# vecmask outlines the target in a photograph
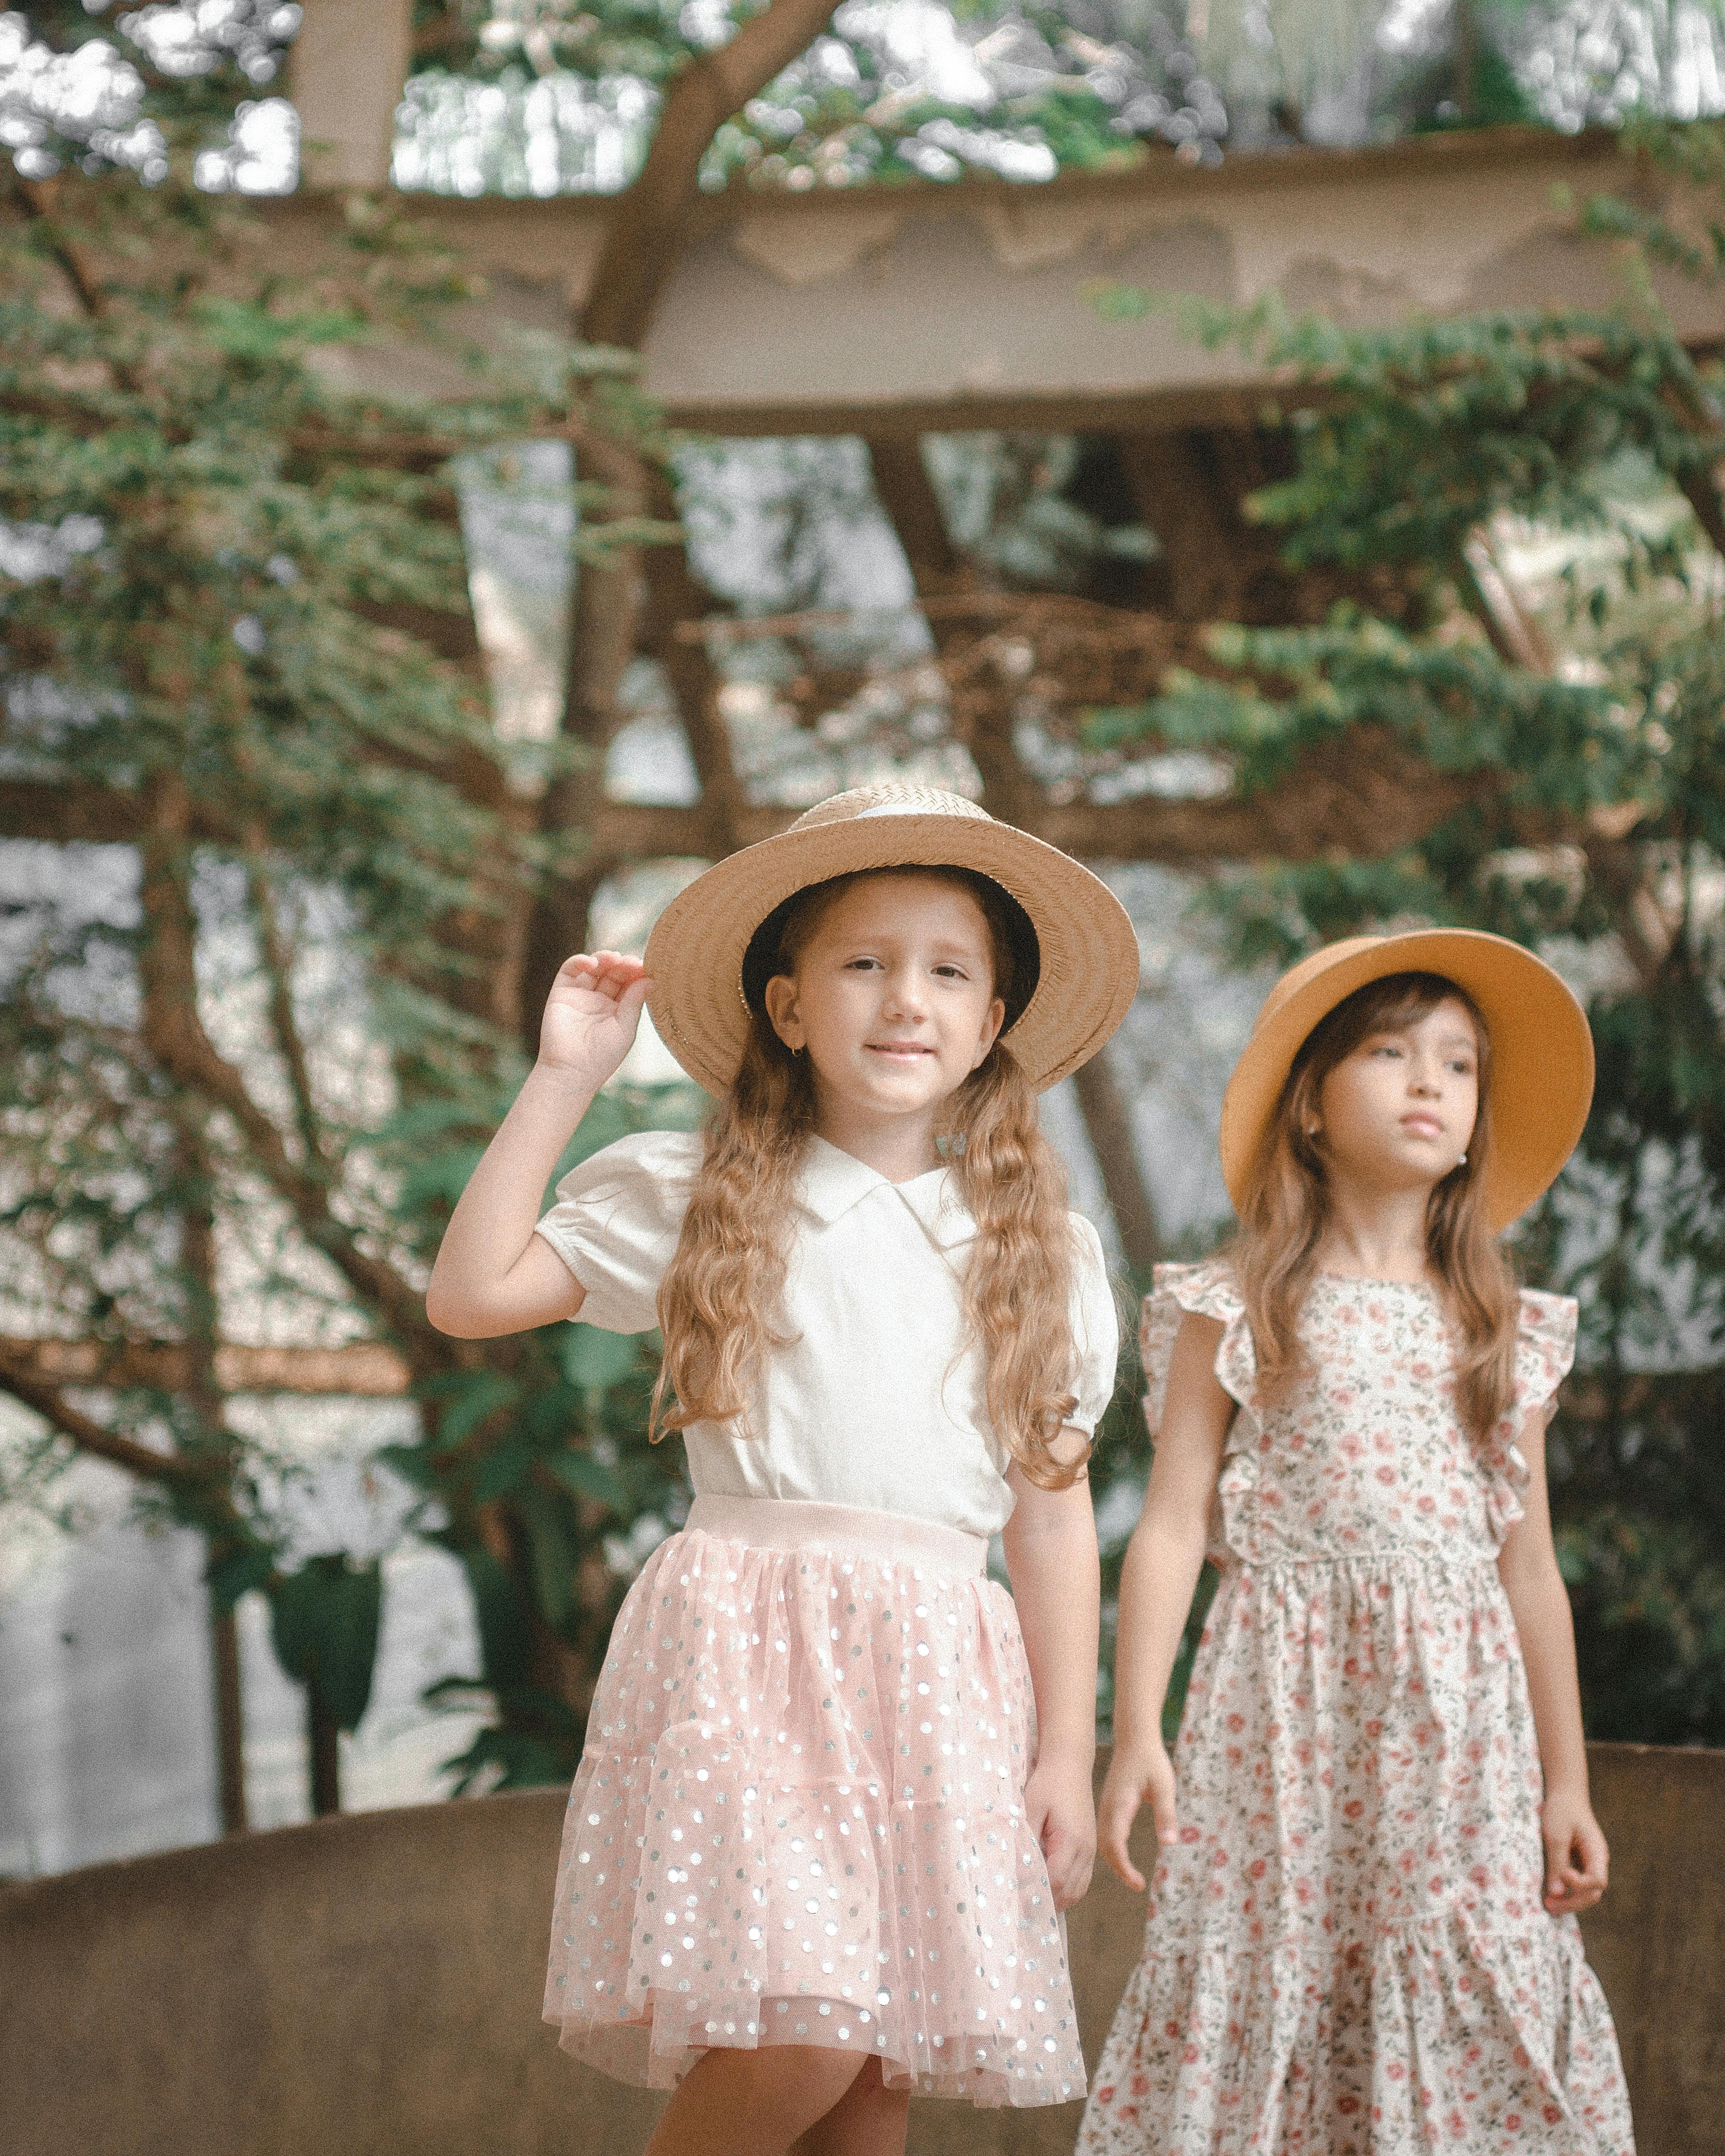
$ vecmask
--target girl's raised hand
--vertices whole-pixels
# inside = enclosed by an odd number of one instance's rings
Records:
[[[1147,1881],[1131,1861],[1128,1847],[1130,1832],[1142,1803],[1151,1804],[1159,1845],[1166,1848],[1174,1843],[1178,1835],[1174,1771],[1166,1747],[1158,1738],[1152,1745],[1128,1749],[1117,1746],[1106,1774],[1098,1808],[1098,1844],[1103,1858],[1134,1892],[1143,1891]]]
[[[1605,1838],[1585,1799],[1567,1797],[1558,1791],[1548,1796],[1542,1811],[1542,1830],[1544,1850],[1544,1906],[1554,1916],[1573,1913],[1593,1906],[1600,1899],[1607,1886],[1609,1853]]]
[[[548,995],[542,1023],[539,1064],[567,1074],[594,1091],[614,1073],[634,1044],[643,1007],[652,986],[640,959],[605,951],[568,957],[559,969]]]

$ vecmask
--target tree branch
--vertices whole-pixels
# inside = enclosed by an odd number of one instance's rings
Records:
[[[184,873],[192,822],[189,794],[177,773],[154,778],[145,790],[141,903],[146,931],[140,959],[144,990],[146,1042],[154,1057],[172,1078],[228,1115],[239,1128],[259,1167],[290,1208],[307,1241],[326,1255],[352,1286],[408,1337],[433,1348],[442,1362],[441,1337],[428,1325],[419,1294],[387,1263],[368,1254],[330,1209],[326,1185],[313,1163],[303,1167],[293,1160],[275,1124],[253,1099],[240,1072],[218,1054],[203,1027],[197,1009],[194,921]]]
[[[268,982],[270,1019],[289,1079],[295,1105],[296,1122],[306,1163],[328,1171],[329,1156],[311,1086],[305,1049],[293,1005],[290,978],[290,961],[282,934],[274,897],[263,863],[262,834],[254,834],[247,865],[247,889],[258,922],[260,947]]]
[[[770,5],[745,22],[728,44],[693,59],[670,84],[646,160],[638,177],[616,201],[579,322],[578,335],[589,344],[639,348],[685,238],[688,209],[696,195],[701,163],[720,126],[769,83],[827,26],[836,0],[771,0]]]
[[[701,807],[712,834],[703,851],[719,856],[736,850],[747,798],[735,763],[729,730],[716,699],[721,681],[707,644],[680,639],[676,633],[680,623],[706,613],[712,601],[690,571],[685,550],[662,549],[647,553],[644,563],[648,593],[645,644],[658,658],[670,683],[701,790]],[[669,483],[661,475],[655,500],[655,511],[665,516],[676,515]]]
[[[110,319],[110,302],[92,261],[56,223],[55,210],[59,187],[55,182],[31,181],[13,172],[13,186],[33,217],[49,232],[48,249],[69,281],[80,305],[93,321],[105,322]],[[130,394],[141,393],[141,379],[129,364],[110,357],[108,363],[115,380]]]
[[[951,539],[942,506],[924,464],[920,439],[882,435],[866,442],[877,499],[898,537],[920,599],[960,589],[968,579],[968,565]]]
[[[1548,677],[1555,669],[1556,657],[1548,637],[1486,536],[1477,530],[1462,548],[1458,580],[1497,656],[1507,665]]]
[[[402,1357],[382,1342],[359,1342],[328,1348],[256,1346],[218,1341],[211,1363],[215,1386],[221,1394],[396,1398],[409,1392],[412,1375]],[[36,1385],[183,1392],[190,1383],[192,1350],[184,1340],[126,1339],[116,1342],[50,1337],[0,1336],[0,1365]]]
[[[1679,475],[1677,482],[1700,527],[1717,553],[1725,557],[1725,510],[1713,471],[1691,468]]]
[[[617,690],[634,653],[639,613],[640,549],[626,546],[576,563],[568,611],[561,736],[585,751],[583,767],[553,779],[539,804],[539,830],[557,840],[566,866],[539,891],[526,925],[516,1014],[525,1053],[536,1053],[541,1014],[556,972],[567,957],[588,945],[588,921],[594,893],[615,862],[613,852],[593,836],[593,819],[602,792],[603,756],[618,725]],[[590,525],[639,517],[646,508],[649,481],[646,462],[629,445],[600,434],[576,447],[578,477],[605,488],[604,505],[588,516]]]
[[[1135,1280],[1146,1285],[1163,1248],[1155,1207],[1139,1157],[1128,1104],[1113,1067],[1111,1050],[1106,1046],[1074,1074],[1074,1083],[1082,1116],[1119,1235],[1122,1254]]]
[[[201,1479],[196,1466],[175,1455],[162,1453],[114,1432],[65,1402],[57,1390],[30,1373],[16,1356],[17,1342],[0,1340],[0,1389],[39,1415],[80,1450],[109,1460],[141,1478],[165,1484],[187,1485]]]
[[[1643,990],[1652,994],[1661,988],[1673,938],[1648,886],[1643,865],[1634,845],[1625,838],[1608,836],[1596,829],[1589,829],[1581,839],[1590,878],[1607,901],[1615,932]]]

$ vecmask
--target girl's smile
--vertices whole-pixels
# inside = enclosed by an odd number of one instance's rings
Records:
[[[967,891],[935,875],[863,876],[825,909],[796,959],[794,974],[774,976],[764,996],[773,1029],[793,1053],[807,1055],[812,1069],[819,1133],[898,1181],[936,1165],[933,1137],[938,1108],[988,1056],[1004,1018],[1004,1004],[995,991],[989,928],[981,907]]]

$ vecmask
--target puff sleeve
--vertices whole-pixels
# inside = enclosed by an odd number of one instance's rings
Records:
[[[1256,1373],[1255,1349],[1243,1301],[1231,1267],[1225,1260],[1214,1259],[1198,1264],[1162,1264],[1154,1268],[1152,1292],[1143,1301],[1139,1335],[1142,1363],[1147,1382],[1145,1417],[1153,1440],[1159,1431],[1164,1410],[1173,1347],[1184,1317],[1192,1313],[1216,1320],[1224,1327],[1213,1366],[1218,1380],[1239,1406],[1255,1414]]]
[[[1092,1221],[1076,1213],[1071,1215],[1076,1232],[1072,1297],[1072,1326],[1078,1363],[1073,1386],[1078,1401],[1068,1423],[1091,1438],[1114,1391],[1119,1352],[1119,1320],[1099,1235]]]
[[[536,1230],[556,1250],[586,1293],[578,1320],[611,1332],[630,1333],[651,1330],[657,1323],[656,1297],[660,1281],[675,1251],[692,1184],[702,1156],[703,1141],[696,1133],[649,1131],[624,1138],[591,1156],[558,1183],[556,1204],[537,1224]]]
[[[1577,1345],[1578,1305],[1573,1297],[1525,1289],[1521,1291],[1511,1406],[1492,1435],[1489,1509],[1493,1529],[1499,1540],[1523,1513],[1530,1471],[1517,1440],[1528,1415],[1539,1413],[1548,1419],[1559,1384],[1573,1366]]]

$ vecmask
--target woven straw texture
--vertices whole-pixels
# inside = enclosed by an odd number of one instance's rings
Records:
[[[839,875],[895,865],[956,865],[988,875],[1023,906],[1038,933],[1041,968],[1035,993],[1006,1037],[1032,1086],[1042,1090],[1069,1074],[1099,1050],[1122,1021],[1137,991],[1139,951],[1129,917],[1105,883],[1060,850],[997,820],[965,798],[910,782],[896,781],[853,789],[817,804],[787,830],[717,863],[671,901],[652,932],[644,958],[655,987],[649,1007],[660,1037],[686,1071],[711,1094],[723,1095],[735,1080],[749,1023],[741,968],[752,937],[769,913],[796,891]]]
[[[1257,1152],[1299,1047],[1321,1019],[1358,988],[1394,973],[1426,971],[1450,979],[1471,995],[1485,1020],[1491,1045],[1491,1150],[1484,1171],[1487,1206],[1494,1226],[1501,1229],[1531,1206],[1554,1179],[1581,1135],[1591,1101],[1595,1063],[1586,1014],[1559,975],[1523,946],[1482,932],[1435,928],[1388,937],[1353,938],[1327,947],[1289,970],[1271,991],[1228,1087],[1222,1111],[1220,1143],[1224,1178],[1236,1208],[1241,1206]]]

